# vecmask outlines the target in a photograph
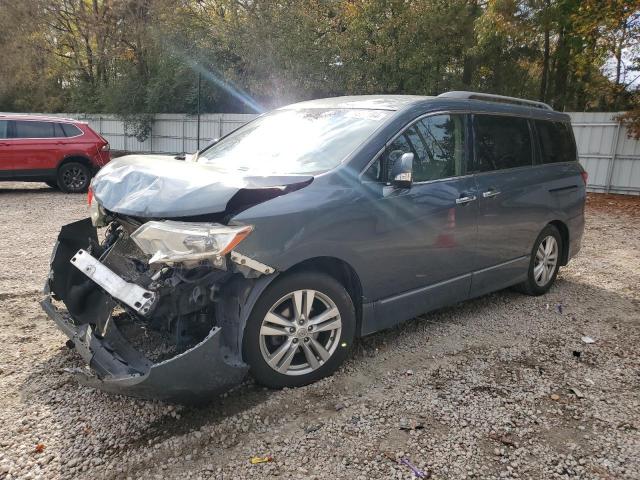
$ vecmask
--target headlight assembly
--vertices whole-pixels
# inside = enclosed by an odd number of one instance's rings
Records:
[[[247,236],[253,230],[253,226],[227,226],[222,224],[172,221],[149,221],[138,228],[131,237],[143,252],[151,256],[149,263],[165,263],[169,264],[205,260],[210,260],[216,265],[222,265],[222,256],[229,252]]]

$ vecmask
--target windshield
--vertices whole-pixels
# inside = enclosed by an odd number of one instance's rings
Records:
[[[286,109],[274,111],[256,119],[235,131],[207,150],[203,151],[197,159],[199,163],[214,165],[222,170],[249,171],[253,174],[260,175],[305,174],[324,172],[337,166],[367,138],[393,112],[382,110],[350,109]]]

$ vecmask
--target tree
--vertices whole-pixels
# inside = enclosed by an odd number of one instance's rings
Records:
[[[157,112],[195,112],[199,103],[203,111],[259,111],[299,100],[345,94],[376,93],[438,94],[450,89],[466,89],[541,99],[560,109],[622,110],[637,105],[640,11],[640,0],[232,0],[0,0],[0,42],[3,47],[3,60],[0,64],[0,110],[114,112],[143,128],[150,115]]]

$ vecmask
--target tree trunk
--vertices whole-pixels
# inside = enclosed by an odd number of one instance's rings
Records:
[[[544,40],[543,67],[540,88],[540,93],[539,98],[541,102],[546,102],[547,98],[548,82],[549,66],[550,60],[550,35],[549,28],[545,26]]]
[[[620,85],[621,81],[622,54],[623,44],[625,43],[626,31],[626,21],[622,26],[622,34],[619,42],[617,43],[615,51],[616,65],[616,72],[615,83],[616,87]]]
[[[463,62],[462,83],[465,88],[471,88],[475,63],[473,56],[471,51],[475,44],[475,36],[474,25],[479,13],[479,9],[477,0],[470,0],[467,17],[465,24],[463,52]]]
[[[554,82],[554,107],[558,110],[563,111],[566,104],[567,94],[567,82],[569,70],[570,54],[570,48],[566,40],[566,34],[565,27],[562,27],[559,33],[558,41],[556,51],[556,57],[555,62],[556,66]]]
[[[550,5],[550,0],[545,0],[544,25],[544,42],[543,63],[543,67],[541,79],[539,100],[543,102],[547,102],[548,83],[550,56],[550,27],[548,17]]]

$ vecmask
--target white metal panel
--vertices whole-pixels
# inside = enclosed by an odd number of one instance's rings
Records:
[[[608,191],[614,193],[640,194],[640,141],[629,138],[627,130],[617,121],[618,113],[602,112],[570,112],[580,161],[589,174],[588,190],[593,191]]]
[[[616,118],[619,114],[607,112],[570,112],[579,155],[580,161],[589,174],[588,190],[640,194],[640,141],[629,138],[625,127],[620,127]],[[75,119],[86,122],[109,141],[112,149],[133,152],[176,153],[185,152],[194,152],[198,147],[197,116],[182,114],[158,114],[154,116],[150,137],[141,143],[131,133],[125,134],[125,123],[115,115],[100,114],[60,113],[47,115]],[[257,116],[253,114],[220,114],[215,113],[200,115],[200,147],[204,146],[212,139],[228,134]]]

